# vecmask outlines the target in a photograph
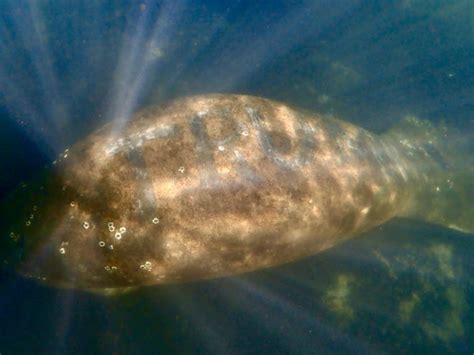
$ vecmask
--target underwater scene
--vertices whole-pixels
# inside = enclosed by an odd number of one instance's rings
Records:
[[[473,354],[474,344],[474,2],[467,0],[274,0],[270,1],[182,0],[0,0],[0,355],[26,354]]]

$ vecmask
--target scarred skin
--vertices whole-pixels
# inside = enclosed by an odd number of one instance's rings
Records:
[[[295,110],[284,104],[257,97],[233,95],[207,95],[180,99],[164,107],[152,107],[137,113],[131,121],[119,129],[109,124],[63,153],[44,182],[37,202],[31,201],[31,213],[11,233],[24,236],[25,258],[19,269],[23,274],[56,286],[89,289],[115,288],[197,280],[241,273],[282,264],[313,255],[402,213],[410,202],[409,186],[418,178],[408,159],[401,155],[397,147],[362,129],[345,122]]]

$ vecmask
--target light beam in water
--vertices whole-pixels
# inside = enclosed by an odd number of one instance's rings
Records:
[[[247,81],[257,72],[277,58],[285,54],[310,36],[314,37],[336,23],[339,18],[348,14],[357,6],[357,2],[350,7],[344,6],[334,6],[333,2],[316,3],[307,1],[280,19],[264,26],[260,24],[256,29],[254,24],[249,24],[244,21],[234,25],[235,31],[229,31],[223,34],[221,40],[225,45],[223,52],[214,59],[209,59],[205,68],[195,80],[196,83],[205,83],[203,85],[225,91],[230,90]],[[244,37],[247,41],[241,41]]]
[[[186,1],[168,1],[161,5],[157,19],[153,18],[153,2],[144,3],[136,24],[133,19],[124,35],[122,48],[115,76],[115,85],[112,91],[112,99],[107,117],[114,120],[115,132],[119,131],[128,120],[136,109],[146,83],[157,69],[155,60],[151,60],[152,56],[156,58],[163,54],[177,29],[180,18],[186,7]]]
[[[0,26],[0,35],[2,39],[0,46],[1,57],[0,68],[0,75],[1,79],[0,90],[5,97],[10,111],[21,117],[21,125],[26,126],[35,141],[46,147],[47,153],[51,154],[59,151],[64,142],[61,142],[63,131],[69,124],[69,115],[67,106],[60,92],[56,73],[50,52],[47,25],[44,20],[43,11],[36,2],[23,2],[21,8],[12,7],[8,8],[11,14],[11,28],[8,24]],[[31,66],[33,77],[28,77],[27,69],[19,67],[22,65]],[[20,42],[21,48],[26,50],[22,51],[18,50],[18,42]],[[38,84],[38,88],[34,88],[34,84]]]
[[[231,288],[227,287],[225,292],[223,292],[230,303],[248,313],[253,313],[260,322],[271,332],[283,332],[276,326],[283,326],[285,335],[287,339],[288,344],[294,344],[301,334],[292,334],[290,325],[295,320],[300,324],[306,326],[308,330],[320,335],[325,334],[329,338],[336,337],[348,347],[369,350],[369,346],[356,339],[344,334],[341,330],[324,323],[319,319],[315,313],[313,317],[310,312],[301,310],[298,304],[285,299],[257,284],[245,280],[245,277],[228,278],[226,281],[231,284]],[[288,322],[288,327],[281,323],[285,319],[295,319],[291,322]],[[245,294],[237,300],[235,295],[240,295]],[[242,299],[249,300],[245,303],[242,303]],[[252,304],[252,307],[247,307],[247,304]],[[235,287],[236,291],[231,289]]]

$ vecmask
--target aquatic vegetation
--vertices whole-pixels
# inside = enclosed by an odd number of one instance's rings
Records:
[[[324,301],[332,311],[336,313],[340,317],[346,320],[352,319],[354,316],[354,311],[351,306],[350,301],[351,303],[350,295],[351,297],[351,287],[355,279],[348,275],[342,274],[337,276],[335,284],[329,287],[327,291],[325,296]]]
[[[419,304],[420,300],[420,298],[416,292],[413,292],[410,296],[410,297],[405,300],[400,301],[400,317],[403,322],[407,322],[411,321],[415,307]]]
[[[436,320],[422,320],[421,327],[428,337],[432,340],[440,340],[446,343],[448,343],[453,340],[464,335],[463,315],[467,309],[466,297],[462,288],[454,286],[450,286],[444,290],[444,298],[446,302],[446,308],[442,313],[441,318]]]
[[[367,309],[375,309],[383,314],[391,315],[389,323],[379,321],[382,329],[390,329],[404,336],[412,336],[415,343],[426,342],[449,349],[452,343],[466,335],[465,320],[469,305],[465,288],[460,282],[466,275],[461,263],[455,256],[457,252],[456,246],[446,241],[442,242],[432,237],[418,242],[403,242],[396,251],[388,249],[381,244],[376,248],[370,248],[379,273],[375,277],[356,272],[349,274],[343,270],[333,273],[332,281],[323,292],[321,299],[328,311],[335,316],[338,324],[348,330],[355,331],[359,324],[365,324],[372,315]],[[373,297],[368,292],[378,295]]]

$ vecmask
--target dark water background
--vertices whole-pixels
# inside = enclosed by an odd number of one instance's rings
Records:
[[[408,114],[468,131],[473,129],[474,97],[474,5],[471,1],[413,0],[387,1],[200,1],[17,1],[0,1],[0,193],[5,194],[53,159],[57,153],[120,114],[127,114],[148,103],[158,103],[184,95],[211,92],[247,93],[280,100],[302,108],[332,114],[376,132],[382,132]],[[185,285],[150,287],[110,299],[87,293],[50,289],[5,271],[0,278],[0,354],[104,353],[109,354],[202,353],[439,353],[454,352],[471,354],[474,350],[474,264],[472,235],[414,221],[395,220],[336,248],[294,264],[238,277]]]

